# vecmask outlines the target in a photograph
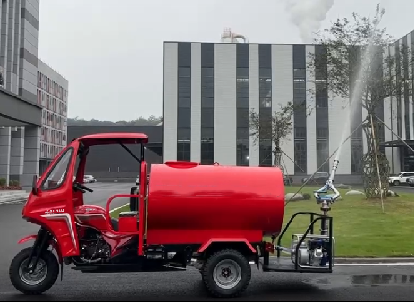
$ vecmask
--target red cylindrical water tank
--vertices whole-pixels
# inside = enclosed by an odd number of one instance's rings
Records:
[[[247,235],[258,238],[281,231],[284,212],[284,189],[283,176],[281,170],[275,167],[250,167],[211,165],[201,165],[191,162],[178,162],[174,161],[163,164],[153,164],[150,175],[147,222],[147,239],[149,243],[162,242],[161,232],[167,237],[171,237],[171,242],[179,243],[177,237],[184,237],[184,242],[195,241],[199,234],[203,238],[199,242],[210,236],[217,237],[234,235],[243,237]],[[185,241],[187,233],[193,240]]]

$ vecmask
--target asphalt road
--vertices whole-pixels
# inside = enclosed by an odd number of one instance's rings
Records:
[[[59,279],[56,283],[48,292],[41,296],[23,296],[13,288],[8,277],[8,268],[13,257],[21,248],[17,243],[20,238],[37,231],[37,226],[27,223],[20,218],[22,205],[0,205],[0,226],[2,230],[0,253],[0,301],[177,301],[207,301],[212,299],[207,296],[201,281],[200,274],[192,267],[188,272],[120,274],[83,274],[71,270],[69,266],[64,268],[64,279],[61,283]],[[365,266],[361,265],[351,266],[336,266],[334,274],[298,274],[264,273],[252,267],[252,279],[249,288],[239,300],[248,301],[405,301],[413,301],[414,295],[414,270],[413,265],[395,266]],[[106,199],[111,195],[119,193],[129,193],[130,184],[102,184],[98,183],[90,186],[96,191],[85,194],[86,203],[91,204],[105,205]],[[123,205],[126,200],[116,203]]]

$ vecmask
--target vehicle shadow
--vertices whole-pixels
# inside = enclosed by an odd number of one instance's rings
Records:
[[[98,289],[92,289],[87,292],[77,292],[73,290],[69,292],[62,292],[58,295],[54,294],[45,294],[37,296],[28,296],[20,294],[2,296],[0,300],[25,302],[78,301],[124,301],[137,302],[144,301],[159,302],[163,301],[167,302],[176,301],[198,301],[202,302],[217,301],[305,301],[305,298],[318,295],[324,301],[331,301],[332,299],[324,294],[318,294],[326,291],[317,289],[317,287],[300,282],[281,282],[275,281],[256,283],[252,283],[241,297],[229,299],[216,299],[209,296],[206,291],[202,281],[196,281],[190,284],[186,289],[177,289],[170,291],[158,291],[154,289],[124,289],[119,291]]]

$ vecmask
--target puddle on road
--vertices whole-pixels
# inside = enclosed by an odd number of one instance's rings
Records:
[[[414,275],[390,274],[380,274],[378,275],[365,275],[337,276],[333,276],[325,278],[312,279],[304,282],[310,283],[321,286],[346,286],[350,285],[355,286],[368,286],[391,285],[406,284],[410,285],[414,284]]]

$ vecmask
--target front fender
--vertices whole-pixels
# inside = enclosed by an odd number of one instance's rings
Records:
[[[30,240],[35,240],[37,238],[37,234],[35,235],[30,235],[23,238],[18,241],[18,244],[22,244]]]
[[[53,237],[49,242],[49,244],[53,247],[56,252],[57,253],[59,262],[62,263],[63,261],[62,255],[59,248],[57,243]],[[31,240],[35,240],[37,238],[37,234],[35,235],[30,235],[23,238],[18,241],[18,244],[22,244],[26,242]]]

